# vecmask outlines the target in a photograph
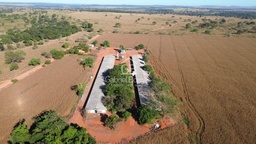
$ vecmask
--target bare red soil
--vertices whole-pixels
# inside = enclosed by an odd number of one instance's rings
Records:
[[[107,34],[97,39],[100,41],[109,40],[113,47],[122,44],[129,48],[141,43],[145,44],[150,52],[151,62],[156,72],[172,85],[175,96],[180,100],[180,105],[182,112],[188,119],[191,122],[187,128],[187,136],[193,136],[198,135],[200,140],[204,143],[255,143],[256,139],[255,133],[256,125],[255,119],[256,113],[256,99],[255,95],[256,91],[256,48],[256,43],[255,39],[249,38],[231,38],[216,36],[202,36],[198,35],[188,36],[140,35]],[[167,139],[172,136],[174,137],[178,135],[167,133],[159,133],[154,139]]]
[[[70,86],[83,82],[85,82],[88,77],[89,72],[82,67],[77,61],[80,56],[71,56],[67,55],[61,60],[54,61],[52,64],[47,66],[18,82],[1,91],[0,92],[0,110],[1,108],[0,121],[1,125],[0,138],[1,143],[5,143],[13,127],[17,122],[23,118],[27,120],[29,125],[33,121],[30,119],[45,110],[53,110],[57,111],[59,115],[66,116],[69,114],[72,106],[77,99],[75,91],[70,91]]]

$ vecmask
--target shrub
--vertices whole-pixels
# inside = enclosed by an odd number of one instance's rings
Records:
[[[116,23],[114,27],[119,28],[121,27],[121,23]]]
[[[152,120],[156,118],[158,116],[158,112],[154,109],[146,106],[142,106],[144,107],[139,108],[138,112],[139,116],[139,119],[138,120],[140,124],[151,123],[152,123]]]
[[[108,41],[104,41],[101,45],[104,47],[110,47],[110,42]]]
[[[21,50],[19,50],[15,52],[6,52],[5,55],[5,63],[8,64],[16,62],[19,63],[26,58],[23,57],[25,56],[25,52]]]
[[[77,85],[77,94],[79,97],[83,97],[82,96],[84,92],[84,88],[85,90],[86,84],[85,83],[81,83]]]
[[[72,48],[67,51],[67,53],[72,54],[79,54],[79,51],[77,46],[76,46]]]
[[[70,44],[66,42],[66,44],[65,42],[62,46],[62,48],[67,48],[71,45]]]
[[[20,80],[15,79],[12,79],[11,81],[12,83],[16,83]]]
[[[40,54],[46,58],[51,58],[52,56],[52,54],[51,53],[43,52]]]
[[[43,45],[44,43],[43,39],[42,41],[41,39],[38,43],[38,45]]]
[[[86,46],[86,43],[83,43],[81,42],[78,47],[78,48],[83,50],[84,52],[88,52],[90,48],[87,44]]]
[[[90,67],[90,69],[93,65],[94,61],[94,59],[90,57],[88,58],[87,58],[82,61],[81,60],[81,64],[85,67]]]
[[[44,64],[51,64],[51,60],[46,60]]]
[[[3,43],[0,43],[0,51],[4,51],[5,49]]]
[[[145,71],[152,72],[153,70],[152,66],[148,65],[145,65],[143,68]]]
[[[29,66],[33,66],[40,65],[41,62],[39,58],[32,58],[28,64]]]
[[[135,46],[136,51],[137,50],[144,49],[144,45],[142,44],[137,45],[139,46]]]
[[[109,117],[108,117],[104,123],[104,125],[112,129],[114,129],[117,122],[119,122],[119,117],[114,115],[113,115]]]
[[[196,32],[196,34],[199,30],[196,28],[195,28],[190,31],[192,32]]]
[[[192,25],[189,23],[187,23],[186,26],[187,29],[190,29]]]
[[[9,66],[10,71],[17,70],[19,67],[17,63],[11,63],[10,68]]]
[[[154,22],[152,22],[152,25],[156,25],[157,24],[154,20]]]
[[[132,114],[130,112],[126,111],[123,113],[122,112],[122,116],[126,121]]]
[[[211,33],[211,31],[209,30],[207,30],[203,33],[210,35]]]
[[[49,52],[51,53],[53,58],[56,59],[60,59],[64,57],[65,53],[66,52],[62,50],[58,50],[54,49]]]
[[[143,61],[147,63],[149,59],[149,56],[148,55],[144,55],[143,57]]]
[[[0,70],[0,74],[2,74],[2,70]]]
[[[95,46],[98,44],[98,41],[96,40],[91,43]]]

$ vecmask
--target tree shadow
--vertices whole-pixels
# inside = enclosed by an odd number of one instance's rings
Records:
[[[104,127],[106,125],[104,124],[108,117],[108,115],[106,114],[102,114],[101,112],[100,116],[100,120],[103,124]]]

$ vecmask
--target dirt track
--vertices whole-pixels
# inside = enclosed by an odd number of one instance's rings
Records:
[[[1,108],[0,121],[1,124],[0,129],[0,142],[5,143],[10,132],[11,132],[12,128],[19,120],[25,118],[29,124],[32,118],[40,113],[45,110],[53,110],[57,111],[60,115],[64,116],[68,115],[77,98],[75,92],[70,90],[70,86],[86,81],[89,73],[84,70],[82,66],[77,62],[78,56],[71,56],[67,55],[61,60],[54,61],[52,64],[42,69],[28,77],[9,87],[1,91],[0,92],[0,110]]]
[[[99,41],[109,40],[112,46],[119,46],[121,43],[127,47],[132,47],[140,43],[144,43],[150,51],[151,57],[151,61],[157,73],[172,84],[175,96],[181,100],[180,104],[183,112],[190,122],[188,129],[188,135],[199,135],[203,143],[254,143],[256,140],[255,132],[256,126],[255,118],[256,114],[256,99],[255,95],[256,91],[256,48],[256,43],[255,39],[237,38],[227,38],[216,36],[171,36],[149,35],[134,35],[106,34],[99,38]],[[168,135],[159,134],[157,139],[167,139]]]

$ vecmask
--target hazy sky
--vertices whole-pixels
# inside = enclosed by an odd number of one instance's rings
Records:
[[[128,0],[124,1],[118,0],[0,0],[0,2],[39,2],[56,3],[83,4],[122,4],[141,5],[174,5],[191,6],[210,5],[229,6],[256,6],[256,0]]]

